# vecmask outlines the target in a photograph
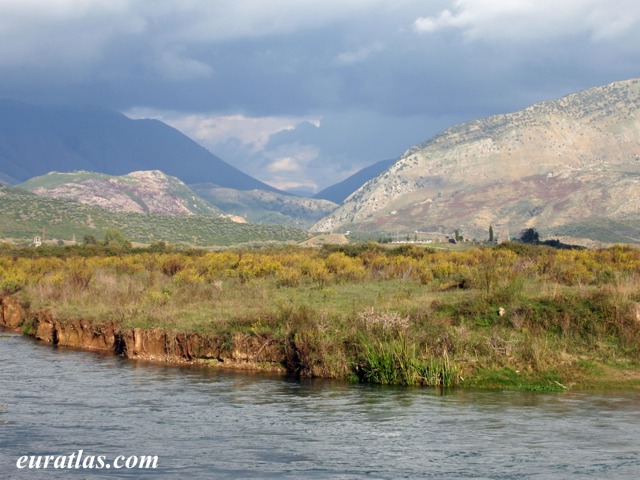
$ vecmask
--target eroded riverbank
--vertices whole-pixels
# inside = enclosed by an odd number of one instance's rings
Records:
[[[22,334],[52,345],[98,352],[107,352],[127,358],[166,364],[187,364],[226,369],[258,371],[300,376],[302,363],[309,360],[301,357],[303,346],[295,345],[295,335],[286,343],[265,335],[241,333],[212,335],[166,331],[159,329],[124,328],[114,321],[95,322],[86,320],[56,319],[47,311],[32,312],[25,309],[14,298],[0,298],[0,327]],[[635,389],[640,388],[640,364],[628,361],[601,363],[585,360],[580,368],[561,370],[556,369],[534,375],[509,368],[487,368],[459,370],[453,385],[512,390],[547,391],[565,391],[571,389],[603,389],[614,388]],[[341,377],[329,376],[325,378],[333,378],[357,380],[355,375]]]
[[[208,335],[171,332],[157,329],[123,328],[116,322],[106,321],[98,323],[85,320],[58,320],[46,311],[32,312],[25,309],[15,300],[9,297],[0,298],[0,326],[16,332],[20,332],[43,342],[61,346],[114,353],[128,358],[180,364],[189,363],[197,363],[228,368],[268,371],[284,373],[295,366],[287,366],[287,356],[284,348],[272,339],[259,336],[237,333],[233,335]]]

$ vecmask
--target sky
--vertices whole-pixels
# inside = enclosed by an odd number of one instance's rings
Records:
[[[40,104],[92,105],[117,110],[133,118],[155,118],[172,125],[236,168],[278,188],[301,192],[316,192],[375,162],[399,157],[409,148],[460,122],[515,111],[537,102],[558,98],[571,92],[640,76],[640,3],[636,0],[117,0],[0,0],[0,97]]]

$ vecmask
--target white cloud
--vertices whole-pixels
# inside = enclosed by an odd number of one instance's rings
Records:
[[[438,16],[432,17],[421,17],[415,20],[414,25],[415,30],[420,33],[432,33],[438,30],[453,26],[455,22],[451,22],[454,18],[449,10],[443,10]]]
[[[161,53],[155,64],[156,70],[162,74],[164,78],[174,81],[179,81],[197,79],[210,77],[213,73],[213,69],[210,65],[189,57],[176,51],[169,50]]]
[[[172,126],[200,143],[215,152],[217,146],[234,139],[238,140],[251,151],[255,152],[264,148],[271,136],[279,132],[293,130],[299,125],[306,122],[320,128],[321,121],[317,118],[275,117],[248,117],[240,114],[232,115],[202,114],[187,114],[179,112],[163,111],[147,108],[134,108],[124,113],[131,118],[150,118],[162,121]]]
[[[284,189],[300,187],[316,190],[319,185],[315,179],[317,175],[315,162],[319,157],[319,150],[317,146],[297,143],[289,143],[291,144],[280,145],[276,149],[263,151],[262,155],[266,162],[265,168],[260,169],[260,176],[268,183],[280,189]]]
[[[336,60],[339,65],[352,65],[364,61],[376,53],[381,52],[384,48],[384,43],[377,41],[373,43],[353,50],[342,52],[336,56]]]
[[[448,29],[460,29],[468,39],[506,40],[524,41],[572,36],[586,34],[596,41],[612,40],[634,32],[640,22],[640,3],[634,0],[538,0],[507,1],[503,0],[456,0],[452,9],[445,9],[437,15],[417,18],[413,25],[415,32],[429,34]]]
[[[297,160],[292,157],[282,157],[277,160],[268,166],[267,170],[272,173],[298,173],[302,170],[302,166]]]

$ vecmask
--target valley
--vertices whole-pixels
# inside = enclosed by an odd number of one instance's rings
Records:
[[[323,233],[350,233],[352,238],[451,238],[456,231],[467,240],[486,241],[490,226],[501,241],[516,237],[525,228],[536,228],[544,238],[560,238],[583,244],[640,243],[640,81],[632,79],[571,94],[566,97],[533,105],[521,111],[455,125],[423,143],[408,149],[399,159],[378,162],[310,198],[288,194],[253,179],[220,160],[177,131],[156,121],[131,120],[117,114],[94,109],[41,108],[8,101],[0,103],[0,177],[6,182],[24,181],[17,186],[40,196],[78,202],[114,212],[176,216],[217,217],[243,223],[291,227]],[[188,242],[189,236],[196,245],[210,245],[220,241],[188,226],[189,234],[175,235],[165,228],[166,242]],[[159,232],[143,234],[128,222],[118,222],[142,241],[158,239]],[[0,231],[0,238],[14,238],[18,231]],[[76,219],[80,233],[92,228]],[[190,222],[185,219],[165,221]]]

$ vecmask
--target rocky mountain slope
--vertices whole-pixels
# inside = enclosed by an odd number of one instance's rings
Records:
[[[469,122],[448,129],[427,142],[410,149],[384,173],[368,182],[346,199],[342,206],[313,227],[317,231],[361,230],[366,231],[409,232],[420,231],[452,232],[456,228],[467,237],[485,238],[490,224],[503,234],[508,231],[515,233],[524,228],[533,227],[548,235],[571,235],[608,241],[640,241],[640,80],[634,79],[578,92],[557,100],[537,104],[518,112]]]
[[[273,191],[277,190],[234,168],[177,130],[159,121],[147,119],[133,120],[117,112],[97,108],[60,106],[37,106],[0,98],[0,178],[9,183],[17,183],[54,171],[67,172],[81,170],[99,172],[112,175],[123,175],[133,171],[160,170],[187,183],[210,182],[223,187],[244,190],[257,189]]]
[[[45,197],[69,200],[117,212],[146,213],[168,215],[212,215],[219,216],[221,212],[199,197],[180,180],[156,170],[133,172],[123,176],[116,176],[84,171],[65,173],[52,172],[46,175],[33,178],[17,187]]]
[[[302,228],[308,228],[321,219],[336,209],[338,205],[328,200],[307,198],[275,192],[260,190],[250,190],[242,191],[235,189],[222,188],[212,184],[201,184],[190,184],[190,188],[200,196],[225,213],[243,218],[250,222],[266,224],[276,224],[287,225]]]
[[[386,160],[380,161],[360,170],[342,181],[328,187],[314,195],[313,198],[324,199],[337,203],[341,203],[350,195],[368,181],[387,170],[396,160]]]

